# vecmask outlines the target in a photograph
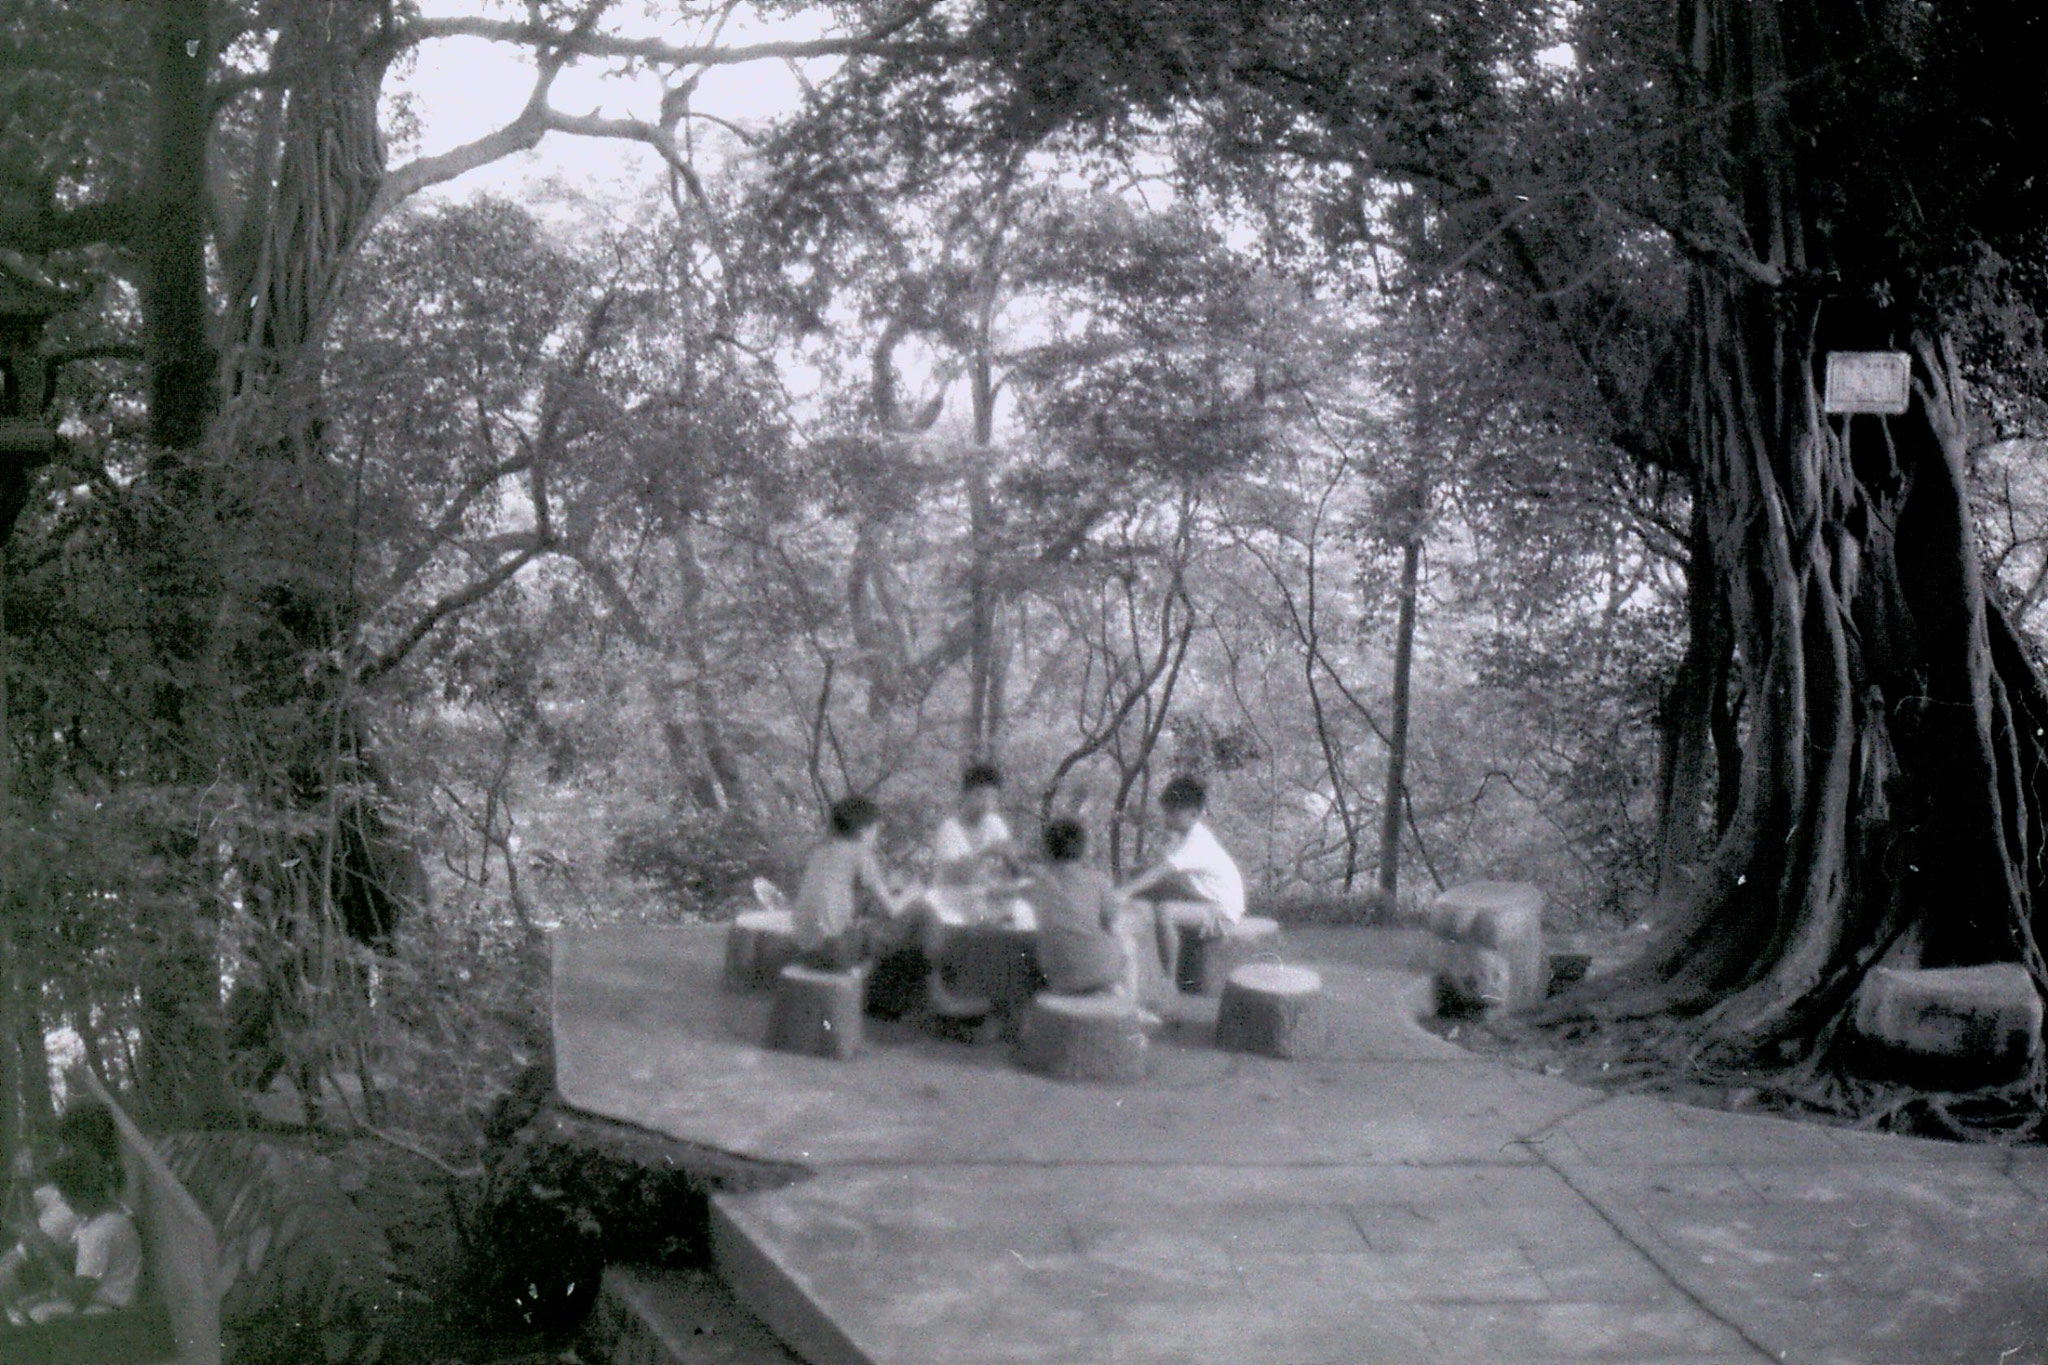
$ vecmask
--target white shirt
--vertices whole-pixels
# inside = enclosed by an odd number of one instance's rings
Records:
[[[32,1190],[32,1198],[37,1210],[37,1224],[41,1232],[53,1241],[63,1244],[71,1244],[81,1221],[54,1185],[41,1185]]]
[[[77,1231],[75,1275],[98,1281],[98,1285],[86,1309],[124,1309],[134,1304],[143,1270],[143,1248],[133,1219],[125,1210],[113,1209],[97,1214],[83,1222]]]
[[[939,826],[933,837],[932,850],[935,863],[940,867],[976,856],[986,849],[1011,838],[1011,831],[999,811],[991,810],[972,826],[965,825],[957,815],[948,816]]]
[[[1234,922],[1243,918],[1246,908],[1244,887],[1239,867],[1202,820],[1196,820],[1177,846],[1163,860],[1184,875],[1191,888],[1205,901],[1214,904],[1222,920]]]

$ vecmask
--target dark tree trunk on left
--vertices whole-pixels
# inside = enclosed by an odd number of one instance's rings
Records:
[[[210,125],[206,82],[212,59],[207,0],[158,0],[151,42],[151,144],[140,245],[150,436],[172,495],[149,529],[154,554],[169,561],[185,559],[177,542],[194,528],[173,510],[179,491],[193,492],[192,455],[204,440],[216,405],[216,357],[210,341],[205,249],[205,166]],[[225,1068],[225,1034],[219,996],[220,975],[210,916],[197,912],[160,923],[142,990],[141,1084],[146,1107],[160,1123],[194,1125],[214,1122],[233,1109]],[[190,728],[190,686],[202,655],[210,602],[192,599],[157,626],[159,648],[186,686],[160,685],[157,718],[179,731]],[[179,577],[196,598],[211,598],[206,575],[185,565]]]
[[[147,209],[141,225],[142,297],[150,402],[151,442],[163,451],[187,450],[202,441],[215,404],[216,360],[210,341],[205,246],[206,219],[205,170],[210,122],[206,81],[212,58],[205,0],[158,0],[152,47],[153,102]]]

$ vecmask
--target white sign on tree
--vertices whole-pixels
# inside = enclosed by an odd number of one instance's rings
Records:
[[[1840,351],[1827,353],[1824,411],[1829,413],[1898,415],[1907,412],[1910,401],[1910,359],[1906,353],[1894,351]]]

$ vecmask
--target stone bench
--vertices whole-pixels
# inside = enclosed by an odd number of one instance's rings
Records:
[[[844,1061],[858,1054],[864,1040],[864,1009],[869,967],[863,963],[841,971],[828,971],[793,963],[782,968],[776,980],[768,1043],[771,1049]]]
[[[1310,968],[1274,963],[1252,963],[1233,970],[1223,987],[1216,1030],[1218,1048],[1290,1059],[1316,1050],[1326,1039],[1321,977]]]
[[[1444,943],[1438,965],[1440,997],[1449,1005],[1471,1009],[1522,1009],[1540,1002],[1548,994],[1549,978],[1542,938],[1543,892],[1533,884],[1514,882],[1475,882],[1447,888],[1426,911],[1425,925]]]
[[[1218,997],[1233,970],[1255,962],[1276,957],[1280,946],[1280,926],[1274,919],[1250,916],[1226,924],[1219,935],[1204,935],[1195,926],[1181,925],[1175,979],[1181,992]]]
[[[1965,1089],[2022,1075],[2041,1038],[2044,1006],[2027,971],[2018,962],[1947,968],[1874,967],[1860,987],[1852,1022],[1874,1060],[1916,1084],[1943,1089]]]
[[[758,909],[737,915],[727,927],[724,966],[724,981],[728,988],[742,992],[766,989],[774,984],[780,972],[798,953],[793,914],[785,909]]]
[[[1019,1033],[1019,1058],[1027,1069],[1053,1079],[1107,1082],[1131,1082],[1143,1077],[1150,1048],[1142,1014],[1131,1001],[1111,995],[1060,995],[1041,991],[1025,1011]]]

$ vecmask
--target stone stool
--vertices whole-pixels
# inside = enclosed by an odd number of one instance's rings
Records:
[[[1464,941],[1437,943],[1434,964],[1436,987],[1436,1010],[1439,1015],[1487,1014],[1507,1008],[1511,999],[1512,971],[1506,955],[1492,948]]]
[[[775,982],[778,974],[798,953],[793,917],[789,910],[760,909],[739,914],[728,925],[725,948],[724,981],[728,988],[738,991],[764,990]]]
[[[1175,977],[1180,991],[1207,996],[1219,996],[1227,979],[1235,969],[1278,953],[1281,927],[1274,919],[1249,916],[1225,925],[1222,934],[1204,937],[1194,926],[1180,925],[1179,952]]]
[[[1321,977],[1310,968],[1274,963],[1252,963],[1231,972],[1222,990],[1216,1032],[1216,1045],[1222,1049],[1285,1058],[1299,1056],[1318,1048],[1326,1039]]]
[[[1149,1042],[1139,1010],[1131,1001],[1108,995],[1060,995],[1041,991],[1025,1012],[1019,1034],[1020,1058],[1027,1069],[1055,1079],[1118,1082],[1136,1081],[1144,1075]]]
[[[842,1060],[855,1056],[862,1046],[864,1003],[869,967],[863,963],[837,973],[793,963],[781,969],[776,981],[768,1044],[772,1049]]]
[[[1534,884],[1514,882],[1474,882],[1448,888],[1428,907],[1426,925],[1454,948],[1446,955],[1445,973],[1456,979],[1492,982],[1504,965],[1506,980],[1498,1002],[1488,999],[1487,1006],[1523,1009],[1544,1000],[1549,982],[1543,948],[1542,919],[1545,897]],[[1500,955],[1498,964],[1469,951],[1476,948]]]
[[[1879,1061],[1906,1079],[1930,1087],[1961,1089],[2020,1076],[2039,1042],[2043,1025],[2043,1004],[2025,968],[2016,962],[1955,968],[1873,968],[1858,991],[1853,1024]]]

